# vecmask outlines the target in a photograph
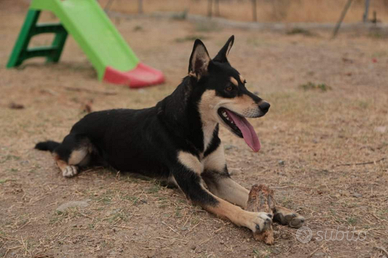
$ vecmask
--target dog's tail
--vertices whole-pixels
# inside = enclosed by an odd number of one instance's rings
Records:
[[[53,152],[60,144],[60,143],[52,141],[46,141],[44,142],[40,142],[35,145],[35,149],[37,149],[43,151],[48,151]]]

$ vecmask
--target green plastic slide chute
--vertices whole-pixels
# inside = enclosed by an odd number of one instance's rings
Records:
[[[7,66],[9,68],[18,66],[25,60],[32,57],[41,56],[46,57],[48,62],[58,62],[68,33],[74,38],[86,55],[96,70],[98,75],[98,79],[117,84],[126,85],[135,88],[164,83],[164,75],[159,71],[141,63],[134,53],[98,4],[96,0],[33,0],[31,4],[24,23],[8,63]],[[56,33],[52,46],[33,48],[28,48],[28,44],[31,38],[36,35],[43,33]],[[52,11],[60,20],[60,24],[38,24],[37,21],[41,10]]]

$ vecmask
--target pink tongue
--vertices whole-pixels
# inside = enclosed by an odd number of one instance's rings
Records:
[[[245,118],[238,115],[226,109],[227,114],[234,122],[243,134],[243,137],[248,146],[254,151],[257,152],[260,150],[261,145],[257,135],[253,127]]]

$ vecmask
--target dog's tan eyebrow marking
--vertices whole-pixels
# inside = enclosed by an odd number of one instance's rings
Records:
[[[234,77],[230,77],[230,81],[235,85],[238,86],[238,82],[237,81]]]
[[[244,85],[245,81],[245,80],[241,74],[239,75],[241,83],[243,83]]]

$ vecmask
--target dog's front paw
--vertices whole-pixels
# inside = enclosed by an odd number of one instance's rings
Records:
[[[300,228],[303,224],[305,222],[305,218],[297,213],[289,209],[282,207],[277,207],[274,211],[274,216],[273,221],[278,223],[282,225],[288,225],[289,227],[296,228]]]
[[[272,223],[272,214],[271,214],[264,212],[247,212],[248,215],[246,219],[246,224],[245,226],[252,230],[253,233],[262,232],[267,230],[271,227]]]
[[[78,167],[74,166],[69,166],[71,165],[67,166],[66,166],[64,170],[62,171],[62,175],[65,177],[72,177],[76,175],[77,173],[78,175]]]

